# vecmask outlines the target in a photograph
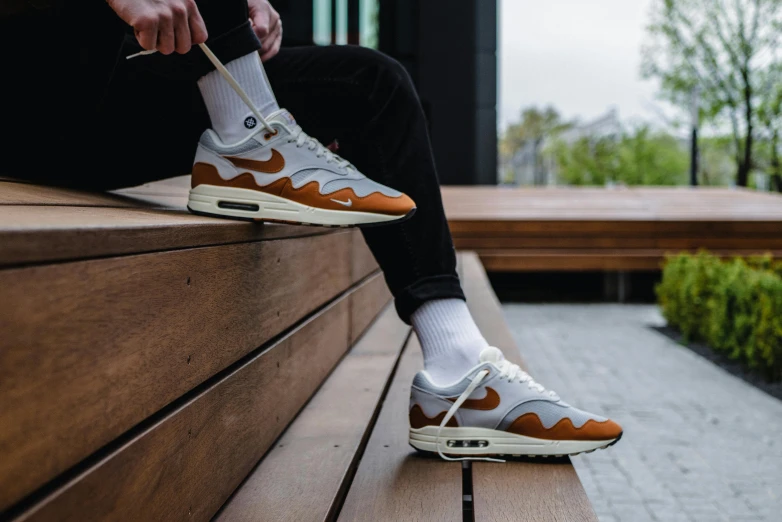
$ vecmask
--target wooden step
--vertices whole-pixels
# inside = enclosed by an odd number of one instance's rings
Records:
[[[11,182],[0,182],[0,258],[0,285],[3,297],[0,304],[0,419],[0,513],[60,477],[155,414],[280,335],[329,302],[377,272],[377,265],[359,231],[287,226],[275,227],[191,216],[182,207],[148,209],[141,201],[129,206],[112,195],[84,193]],[[354,293],[347,303],[349,344],[359,335],[389,297],[382,277],[373,277],[364,291]],[[187,186],[180,181],[138,188],[140,198],[174,193],[186,198]],[[110,220],[120,214],[142,216],[141,222],[128,220],[119,227]]]
[[[212,517],[310,397],[349,347],[352,302],[365,303],[369,301],[362,293],[384,290],[386,303],[390,297],[386,290],[374,283],[382,276],[378,274],[342,295],[269,346],[255,351],[93,455],[43,496],[29,506],[23,506],[15,521],[72,521],[97,520],[128,521],[148,520],[185,521],[208,521]]]
[[[331,229],[273,224],[261,224],[197,216],[186,210],[189,176],[121,191],[115,194],[95,193],[0,181],[0,266],[20,266],[38,263],[144,253],[177,249],[328,234]]]
[[[420,456],[408,443],[409,424],[410,390],[414,374],[423,367],[420,349],[417,338],[413,335],[407,344],[351,486],[338,520],[355,522],[395,520],[448,521],[462,520],[462,467],[460,463],[442,461],[436,458]]]
[[[393,307],[389,306],[346,356],[319,391],[215,518],[215,522],[256,522],[264,520],[279,522],[333,520],[349,487],[397,361],[411,329],[399,320]]]
[[[749,190],[698,187],[619,188],[615,189],[550,187],[524,188],[490,187],[444,187],[442,191],[445,209],[457,249],[477,252],[487,270],[502,272],[533,271],[657,271],[667,253],[692,252],[705,248],[727,257],[765,254],[782,255],[782,196]]]
[[[562,521],[597,522],[597,518],[569,458],[561,458],[548,461],[494,463],[476,462],[472,464],[472,490],[474,518],[477,522],[503,520],[512,520],[522,522],[549,522]],[[478,257],[472,253],[459,253],[459,269],[470,310],[479,327],[490,343],[502,349],[508,359],[524,367],[516,344],[504,318],[500,304],[492,290],[485,272]]]

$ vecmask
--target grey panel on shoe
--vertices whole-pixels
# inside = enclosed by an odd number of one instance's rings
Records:
[[[339,179],[327,182],[321,189],[321,194],[330,194],[345,188],[352,188],[357,197],[365,197],[373,193],[378,192],[390,197],[401,197],[402,193],[373,181],[367,178],[361,179]]]
[[[447,397],[451,396],[460,395],[467,387],[470,383],[470,378],[465,378],[455,384],[445,387],[439,387],[432,384],[419,372],[414,378],[413,382],[413,386],[434,394]]]
[[[201,136],[200,140],[200,144],[210,150],[218,153],[222,155],[239,154],[247,152],[258,148],[261,145],[253,139],[251,139],[241,145],[235,146],[229,146],[227,147],[216,143],[209,132],[205,131]]]
[[[298,187],[302,183],[308,178],[318,173],[320,169],[307,169],[294,173],[290,178],[294,186]]]
[[[590,419],[599,422],[603,422],[607,420],[606,418],[591,414],[568,405],[562,402],[555,402],[543,400],[531,400],[523,403],[515,407],[506,415],[496,429],[504,431],[518,418],[527,413],[533,413],[537,414],[545,428],[549,429],[562,419],[568,417],[576,428],[583,426]]]

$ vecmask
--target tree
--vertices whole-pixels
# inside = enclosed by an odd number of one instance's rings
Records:
[[[765,105],[770,90],[762,82],[765,72],[779,63],[778,48],[780,44],[782,27],[782,0],[655,0],[649,32],[652,41],[644,48],[643,76],[661,78],[663,96],[672,102],[684,107],[689,106],[691,92],[697,85],[701,94],[701,116],[719,127],[731,128],[737,171],[736,181],[739,186],[747,186],[749,173],[753,166],[753,156],[758,122],[757,107]]]
[[[535,160],[535,167],[534,172],[535,184],[543,184],[542,178],[543,174],[541,156],[541,146],[545,139],[553,136],[571,126],[570,122],[564,122],[556,109],[550,106],[541,110],[536,107],[529,107],[522,110],[520,122],[509,126],[500,141],[500,152],[504,158],[509,159],[528,142],[532,143],[533,153]]]
[[[641,126],[630,132],[622,134],[621,139],[584,137],[572,143],[559,140],[550,149],[556,160],[559,180],[574,185],[602,185],[609,181],[623,183],[629,185],[677,185],[686,183],[688,168],[688,157],[686,149],[673,137],[664,133],[656,133],[646,126]]]
[[[764,80],[768,93],[758,111],[758,117],[761,128],[765,135],[768,145],[769,167],[772,188],[778,192],[782,192],[782,162],[780,158],[780,149],[782,145],[779,138],[782,134],[782,63],[768,69]]]

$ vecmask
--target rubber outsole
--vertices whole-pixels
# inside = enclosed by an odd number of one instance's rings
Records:
[[[443,455],[453,458],[480,458],[484,457],[507,458],[525,458],[537,460],[543,458],[563,458],[569,456],[573,456],[581,454],[591,453],[598,450],[603,450],[617,444],[623,435],[623,431],[616,439],[605,445],[592,449],[578,452],[555,454],[527,454],[521,453],[517,454],[507,453],[466,454],[460,454],[443,452]],[[410,446],[421,454],[430,457],[439,457],[439,453],[420,449],[416,447],[411,443]]]
[[[248,222],[285,224],[303,226],[310,226],[326,228],[373,228],[402,223],[410,219],[415,215],[417,208],[414,208],[407,214],[397,219],[393,220],[375,223],[367,223],[351,225],[333,225],[292,221],[287,220],[247,218],[243,217],[204,212],[195,210],[188,206],[188,210],[192,213],[196,215],[242,221]]]

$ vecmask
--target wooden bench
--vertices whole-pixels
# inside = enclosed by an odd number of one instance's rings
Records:
[[[614,188],[532,187],[520,188],[498,187],[443,187],[443,199],[456,248],[477,251],[487,271],[494,272],[546,271],[657,271],[666,254],[707,249],[721,256],[745,256],[770,252],[777,256],[782,255],[782,196],[744,189],[671,187]]]
[[[384,280],[358,231],[254,224],[192,216],[183,209],[187,180],[177,179],[112,194],[91,194],[0,180],[0,503],[0,520],[26,521],[393,520],[596,520],[569,459],[548,463],[458,464],[420,456],[407,444],[407,414],[410,382],[422,363],[415,336],[395,315]],[[460,268],[472,310],[489,339],[514,355],[513,342],[479,260],[473,255],[460,253]]]

